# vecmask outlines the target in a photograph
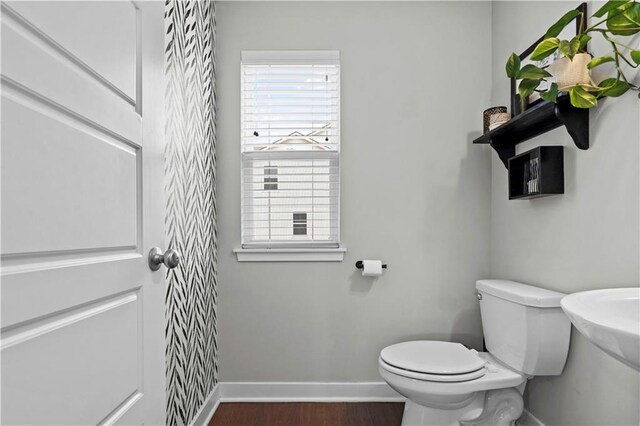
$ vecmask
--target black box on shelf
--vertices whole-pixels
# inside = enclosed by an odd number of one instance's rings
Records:
[[[531,150],[515,156],[508,159],[508,169],[509,199],[531,199],[551,195],[564,194],[564,177],[563,146],[540,146]]]

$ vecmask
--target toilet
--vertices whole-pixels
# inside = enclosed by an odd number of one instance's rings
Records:
[[[379,371],[383,379],[400,394],[406,397],[402,425],[436,425],[440,426],[477,425],[505,426],[514,424],[523,412],[522,394],[528,379],[534,376],[550,376],[562,374],[569,348],[571,323],[560,308],[560,301],[565,294],[507,280],[478,280],[476,286],[487,352],[478,352],[459,343],[427,340],[398,343],[384,348],[379,355]]]

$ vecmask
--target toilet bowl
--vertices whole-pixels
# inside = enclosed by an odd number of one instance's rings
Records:
[[[437,425],[441,426],[478,425],[509,426],[523,413],[522,393],[528,378],[537,375],[556,375],[561,373],[568,353],[570,322],[561,312],[560,303],[563,294],[523,284],[501,280],[480,280],[476,285],[488,352],[478,352],[459,343],[439,341],[408,341],[388,346],[381,351],[378,361],[380,376],[395,390],[407,398],[401,425]]]
[[[487,353],[479,353],[456,343],[436,341],[413,341],[402,343],[385,348],[379,358],[379,371],[384,380],[395,390],[409,399],[403,417],[403,425],[459,425],[461,421],[476,419],[484,412],[484,400],[486,391],[497,389],[515,388],[526,382],[527,377],[512,370],[501,364]],[[514,404],[512,416],[519,417],[522,410],[521,404]],[[453,371],[443,368],[443,361],[457,367]],[[517,395],[507,394],[508,398],[521,399],[520,393],[516,391]],[[411,363],[417,358],[421,358],[419,363]]]

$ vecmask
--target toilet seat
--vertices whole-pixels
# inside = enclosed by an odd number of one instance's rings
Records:
[[[388,346],[380,352],[380,366],[392,373],[415,379],[440,382],[459,382],[473,380],[484,376],[486,372],[486,361],[480,357],[475,350],[471,350],[458,343],[438,341],[411,341]]]
[[[379,360],[381,367],[390,372],[405,377],[423,381],[440,382],[461,382],[474,380],[483,377],[487,370],[484,367],[473,372],[463,374],[451,375],[444,375],[416,372],[395,367],[387,363],[379,357]]]
[[[427,378],[423,379],[416,377],[410,377],[404,370],[401,374],[393,372],[389,365],[379,358],[379,371],[385,381],[402,394],[406,395],[398,390],[398,386],[404,389],[411,389],[415,392],[444,396],[449,395],[458,395],[493,389],[498,389],[518,386],[526,381],[527,377],[502,364],[488,353],[482,352],[477,355],[486,362],[485,373],[482,377],[466,381],[446,382],[431,380]]]

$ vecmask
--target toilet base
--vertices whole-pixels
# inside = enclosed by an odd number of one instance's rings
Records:
[[[512,426],[522,413],[523,409],[523,402],[521,394],[514,388],[488,390],[485,392],[477,392],[469,404],[457,409],[442,409],[424,406],[407,399],[405,404],[402,422],[402,426]]]
[[[471,419],[478,417],[482,414],[484,403],[484,392],[477,392],[470,404],[458,409],[442,409],[424,406],[407,399],[405,403],[404,411],[402,421],[402,426],[460,426],[460,420],[464,418]]]

